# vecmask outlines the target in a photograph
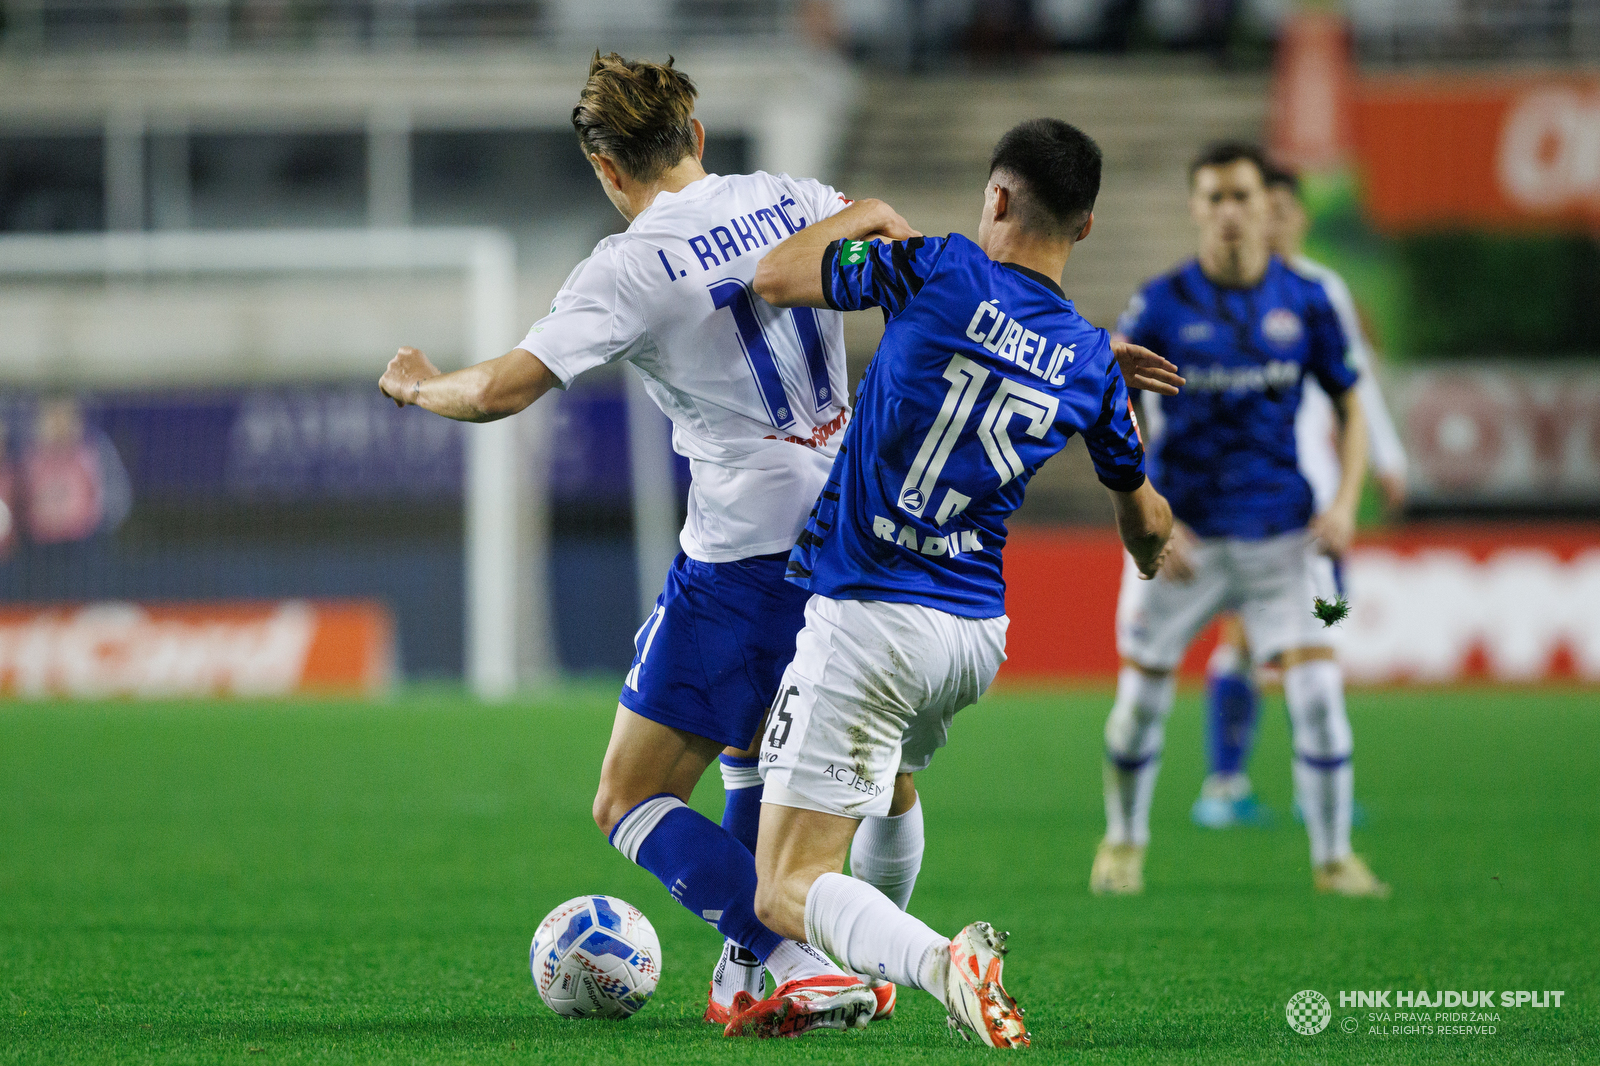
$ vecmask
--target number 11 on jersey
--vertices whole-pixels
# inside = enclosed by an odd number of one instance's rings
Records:
[[[739,339],[771,423],[777,428],[786,429],[794,424],[796,416],[785,390],[774,351],[754,305],[755,297],[746,284],[737,278],[727,278],[708,286],[715,307],[729,309],[733,315]],[[813,308],[797,307],[789,310],[816,414],[830,407],[833,395],[827,364],[825,344]]]

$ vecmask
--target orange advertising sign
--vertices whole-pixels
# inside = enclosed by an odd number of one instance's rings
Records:
[[[1268,121],[1270,153],[1277,161],[1301,170],[1325,170],[1341,165],[1349,154],[1351,138],[1351,104],[1353,78],[1348,27],[1342,17],[1320,12],[1298,12],[1285,19],[1275,57],[1272,94]]]
[[[385,606],[372,601],[293,601],[171,604],[100,603],[0,608],[0,696],[105,698],[126,697],[284,696],[299,693],[372,694],[389,684],[394,668],[394,624]]]
[[[1600,78],[1549,76],[1518,78],[1364,78],[1355,96],[1353,124],[1357,158],[1370,217],[1380,229],[1391,232],[1458,225],[1521,228],[1600,228]]]

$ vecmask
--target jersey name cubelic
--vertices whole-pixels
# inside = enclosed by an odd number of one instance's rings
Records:
[[[688,516],[679,540],[686,555],[704,562],[724,562],[790,550],[827,475],[848,419],[842,316],[837,311],[775,308],[756,296],[751,287],[759,259],[785,238],[849,205],[836,190],[815,182],[759,172],[745,175],[709,175],[674,193],[663,193],[622,233],[606,238],[572,271],[547,316],[534,325],[520,346],[538,356],[566,384],[583,371],[605,363],[627,360],[638,371],[650,396],[673,423],[673,448],[691,462]]]
[[[831,247],[823,265],[829,303],[844,310],[881,305],[889,319],[883,340],[858,389],[857,412],[832,473],[790,558],[789,579],[825,597],[917,603],[966,617],[987,618],[1005,614],[1002,557],[1007,519],[1021,502],[1032,474],[1075,433],[1083,434],[1101,481],[1128,492],[1143,483],[1143,454],[1122,377],[1111,354],[1108,335],[1081,318],[1053,281],[1033,272],[994,262],[964,236],[892,243],[845,242]]]

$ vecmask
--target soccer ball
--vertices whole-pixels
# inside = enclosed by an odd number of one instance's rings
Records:
[[[551,1009],[566,1017],[627,1018],[643,1007],[656,990],[661,970],[661,949],[656,932],[641,911],[617,897],[598,895],[575,897],[552,910],[538,926],[530,949],[530,968],[539,996]]]

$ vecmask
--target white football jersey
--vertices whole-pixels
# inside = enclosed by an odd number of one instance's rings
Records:
[[[1297,256],[1289,265],[1296,272],[1322,285],[1339,318],[1350,347],[1347,358],[1360,375],[1355,390],[1367,420],[1370,464],[1377,472],[1404,477],[1407,462],[1401,441],[1388,412],[1352,296],[1345,282],[1335,271],[1304,256]],[[1343,472],[1336,445],[1337,416],[1331,401],[1309,374],[1306,378],[1295,427],[1300,470],[1312,488],[1316,512],[1326,511],[1336,497]]]
[[[620,234],[607,237],[572,271],[547,314],[517,346],[535,354],[565,385],[588,368],[625,359],[640,373],[650,396],[673,423],[673,448],[690,460],[692,480],[681,546],[691,559],[724,562],[792,549],[827,477],[848,420],[842,314],[831,310],[774,308],[755,295],[751,288],[759,258],[791,233],[843,209],[851,201],[819,182],[757,172],[749,175],[709,175],[672,194],[664,192]]]

